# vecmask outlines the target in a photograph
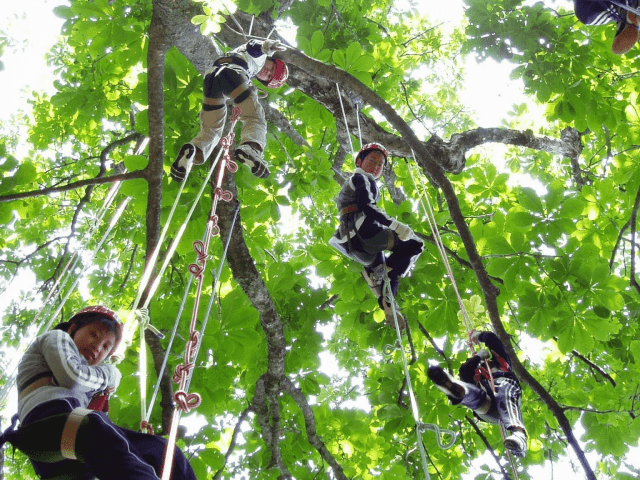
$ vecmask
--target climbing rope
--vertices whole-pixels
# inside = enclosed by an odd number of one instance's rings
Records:
[[[216,167],[221,156],[222,149],[216,157],[197,194],[185,219],[177,231],[171,244],[164,258],[164,261],[147,293],[145,301],[140,307],[141,298],[147,288],[158,257],[165,236],[168,230],[170,221],[176,209],[177,205],[191,168],[191,164],[187,164],[185,181],[182,183],[157,244],[148,262],[139,286],[137,296],[126,322],[128,323],[132,322],[138,309],[147,310],[150,303],[170,262],[185,231],[189,221]],[[147,417],[146,408],[147,401],[146,394],[146,378],[140,375],[141,421],[144,422]],[[144,341],[144,335],[141,335],[141,354],[146,348]],[[145,325],[148,328],[152,327],[150,322]],[[141,369],[146,368],[141,365]]]
[[[430,477],[426,455],[426,450],[423,443],[422,437],[422,433],[428,430],[436,432],[437,444],[442,449],[448,449],[454,444],[457,438],[457,432],[446,429],[442,429],[433,424],[425,424],[421,422],[420,417],[419,410],[413,390],[411,378],[405,353],[403,348],[402,335],[398,322],[396,301],[393,295],[389,278],[386,272],[386,264],[385,262],[384,284],[383,297],[388,296],[391,305],[397,338],[394,346],[386,346],[387,353],[392,349],[400,350],[403,363],[403,367],[413,416],[416,424],[416,432],[418,439],[418,446],[421,458],[422,465],[425,476],[425,480],[430,480]],[[449,435],[450,439],[445,443],[442,442],[442,434]]]
[[[475,329],[465,308],[456,283],[450,264],[446,255],[446,251],[440,235],[434,213],[425,188],[421,183],[422,191],[418,186],[412,172],[412,166],[406,161],[410,176],[416,190],[419,194],[419,199],[433,235],[435,242],[457,298],[462,316],[463,323],[466,329],[468,337],[467,343],[472,355],[476,352],[470,337]],[[488,360],[484,360],[492,391],[495,393],[495,384]],[[518,479],[517,470],[511,452],[507,449],[505,449],[513,471],[516,480]],[[500,422],[501,435],[504,442],[505,436],[505,428],[502,422]],[[412,149],[413,161],[417,165],[415,154]],[[422,199],[426,197],[426,207]]]
[[[337,82],[336,81],[336,86],[339,100],[344,120],[346,133],[348,138],[352,155],[355,158],[356,155],[353,146],[351,138],[351,134],[350,134],[345,111],[339,86]]]
[[[192,409],[197,408],[202,400],[198,393],[188,393],[188,387],[193,371],[201,337],[204,332],[204,324],[206,317],[203,322],[203,329],[200,333],[196,328],[196,324],[203,285],[203,279],[211,237],[220,233],[216,211],[219,200],[230,202],[233,197],[232,192],[222,189],[222,184],[227,170],[233,173],[238,169],[237,165],[230,157],[229,150],[235,139],[234,128],[241,112],[240,108],[234,107],[232,112],[230,133],[221,140],[222,161],[219,170],[210,213],[205,232],[205,241],[195,241],[193,247],[197,254],[196,261],[189,265],[189,271],[198,282],[191,318],[189,339],[185,347],[184,362],[176,367],[172,380],[180,386],[174,394],[176,406],[172,417],[168,441],[165,452],[164,462],[161,479],[166,480],[170,477],[177,432],[182,412],[188,413]]]

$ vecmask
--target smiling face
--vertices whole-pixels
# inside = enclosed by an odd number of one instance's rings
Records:
[[[369,152],[364,159],[357,158],[356,162],[356,166],[360,168],[366,172],[372,174],[376,179],[380,177],[382,173],[385,162],[385,157],[383,153],[374,149],[373,151]]]
[[[275,73],[276,65],[272,60],[266,60],[266,61],[261,71],[257,74],[257,78],[263,81],[269,82],[273,77]]]
[[[69,333],[78,349],[90,365],[96,365],[103,361],[110,353],[116,343],[116,334],[105,325],[97,321],[78,328],[75,325],[70,328]]]

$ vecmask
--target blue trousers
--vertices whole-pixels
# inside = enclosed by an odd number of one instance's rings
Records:
[[[66,460],[55,463],[44,463],[31,460],[34,469],[41,478],[52,478],[86,470],[88,479],[92,475],[101,480],[158,480],[162,470],[165,446],[167,442],[163,438],[115,426],[104,412],[94,412],[88,416],[89,422],[81,427],[76,438],[76,455],[84,461]],[[23,425],[58,414],[67,413],[80,406],[76,399],[52,400],[41,405],[30,412],[24,420]],[[180,450],[176,448],[174,456],[171,479],[176,480],[196,480],[193,470]],[[52,441],[59,443],[62,432],[54,429],[50,433]]]

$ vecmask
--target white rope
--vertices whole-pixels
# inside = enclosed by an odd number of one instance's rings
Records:
[[[408,365],[402,344],[402,335],[398,323],[395,298],[393,296],[389,278],[386,272],[386,265],[385,263],[384,284],[384,291],[389,296],[392,309],[394,322],[397,338],[395,346],[401,353],[403,363],[403,367],[410,399],[412,412],[416,426],[416,432],[418,439],[418,444],[425,480],[430,480],[428,464],[426,457],[426,451],[423,444],[421,430],[418,426],[421,424],[417,403],[414,396],[410,374],[408,370]],[[383,292],[383,303],[385,295]]]
[[[419,195],[419,199],[424,211],[437,246],[454,290],[456,294],[462,315],[465,328],[469,337],[468,345],[472,353],[475,353],[473,345],[470,339],[471,333],[475,330],[460,296],[446,253],[437,225],[434,213],[427,194],[424,184],[421,183],[422,190],[419,189],[413,176],[412,171],[412,166],[407,163],[407,167],[415,188]],[[518,476],[514,461],[510,451],[506,448],[506,452],[514,475],[517,480]],[[495,394],[495,387],[489,363],[485,360],[487,370],[490,376],[490,381],[492,389]],[[504,442],[505,434],[505,429],[504,424],[500,422],[501,435]],[[426,203],[428,207],[428,212],[422,199],[426,197]],[[412,149],[413,159],[416,164],[415,154]]]
[[[470,335],[474,329],[473,325],[461,297],[449,262],[447,256],[445,248],[441,238],[433,210],[426,191],[424,189],[424,184],[422,192],[419,188],[412,173],[412,166],[407,162],[407,168],[415,188],[418,193],[418,197],[426,217],[437,247],[456,296],[463,319],[463,323],[467,331],[467,334]],[[415,154],[412,149],[413,158],[415,163]],[[422,198],[426,198],[426,208]]]
[[[337,82],[336,81],[336,86],[339,100],[344,120],[346,133],[348,138],[351,150],[352,155],[355,159],[355,153],[352,142],[351,138],[351,134],[350,134],[345,111],[339,86]]]
[[[222,150],[221,148],[216,157],[197,194],[185,219],[179,228],[165,256],[164,261],[155,278],[146,296],[145,301],[140,309],[147,310],[150,303],[160,283],[163,274],[168,266],[175,251],[185,231],[189,221],[218,163]],[[174,213],[191,168],[191,164],[188,164],[185,179],[182,183],[155,249],[148,263],[140,283],[137,295],[127,321],[131,321],[133,316],[138,309],[143,294],[146,289],[154,269],[165,236],[168,230],[171,219]],[[141,374],[140,376],[141,420],[147,419],[146,406],[147,402],[146,393],[146,379]],[[146,347],[144,340],[144,335],[141,335],[140,353],[142,355]]]
[[[362,136],[360,123],[359,116],[359,105],[356,101],[355,105],[356,107],[356,116],[358,128],[358,134],[360,146],[361,148],[363,144],[362,141]]]

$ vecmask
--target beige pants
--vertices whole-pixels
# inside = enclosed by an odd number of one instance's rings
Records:
[[[217,99],[209,98],[204,99],[205,104],[222,107],[215,110],[207,111],[203,109],[200,114],[200,133],[190,142],[202,150],[204,159],[207,159],[221,138],[223,131],[227,114],[227,99],[234,99],[249,88],[251,92],[247,98],[237,105],[242,111],[239,118],[242,124],[241,139],[240,143],[255,142],[264,150],[266,143],[266,122],[263,108],[259,102],[255,88],[248,82],[241,85],[229,94]]]

